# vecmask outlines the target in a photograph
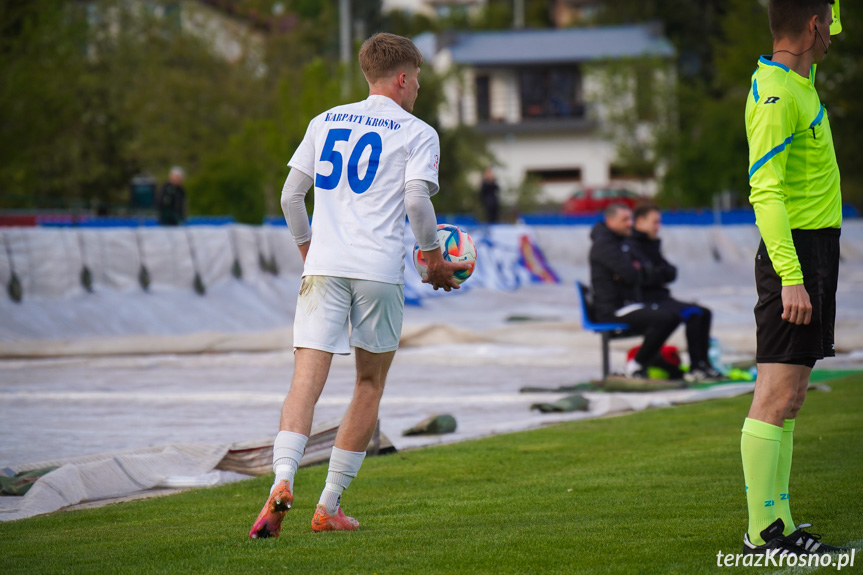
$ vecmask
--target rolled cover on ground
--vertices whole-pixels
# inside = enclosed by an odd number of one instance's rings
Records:
[[[220,470],[231,471],[252,475],[266,475],[272,473],[272,460],[274,437],[270,437],[233,444],[225,456],[216,468]],[[341,421],[339,418],[314,425],[312,429],[300,466],[306,466],[324,462],[329,459]],[[380,430],[379,420],[366,449],[368,456],[387,454],[396,451],[391,441]]]
[[[606,380],[595,382],[597,386],[606,391],[627,392],[641,392],[687,388],[685,382],[681,380],[646,380],[616,376],[609,376]]]
[[[519,393],[539,393],[543,392],[556,393],[570,393],[580,391],[593,391],[599,389],[594,383],[586,382],[570,385],[564,385],[556,387],[547,387],[527,386],[520,388]]]
[[[402,436],[423,435],[429,435],[451,433],[455,431],[457,426],[455,418],[449,414],[437,414],[427,418],[410,428],[402,432]]]
[[[536,409],[543,413],[558,412],[589,411],[589,400],[580,394],[570,395],[549,403],[537,403],[532,405],[530,409],[532,410]]]

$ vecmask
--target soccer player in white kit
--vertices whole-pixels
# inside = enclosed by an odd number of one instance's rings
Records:
[[[340,508],[341,495],[358,472],[377,423],[379,403],[401,333],[404,305],[404,223],[406,214],[428,265],[428,284],[448,291],[459,287],[452,274],[471,265],[444,261],[436,234],[436,218],[430,197],[438,191],[439,141],[436,131],[410,113],[417,96],[422,55],[410,39],[385,33],[373,35],[360,47],[359,62],[370,89],[367,100],[334,108],[311,120],[304,138],[288,165],[292,168],[284,186],[281,203],[292,234],[305,261],[294,324],[295,367],[291,387],[282,407],[280,429],[274,444],[274,483],[269,496],[250,532],[250,538],[277,537],[280,532],[282,519],[293,503],[293,481],[311,429],[315,405],[323,389],[334,354],[350,354],[350,346],[356,349],[357,379],[354,394],[340,426],[331,455],[327,479],[312,521],[313,531],[354,530],[360,525]],[[314,219],[310,227],[303,199],[314,184]]]

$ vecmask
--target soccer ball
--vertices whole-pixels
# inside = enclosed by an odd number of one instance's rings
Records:
[[[461,284],[469,278],[475,269],[476,261],[476,249],[473,241],[467,233],[456,226],[448,224],[438,224],[437,229],[437,236],[440,242],[444,260],[457,263],[466,262],[472,263],[469,269],[456,272],[453,277],[457,283]],[[423,256],[418,244],[415,244],[413,255],[414,264],[422,279],[427,279],[427,262]]]

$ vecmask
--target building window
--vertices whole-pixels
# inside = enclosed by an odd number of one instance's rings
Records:
[[[546,67],[526,68],[519,71],[519,82],[520,86],[522,119],[526,121],[534,119],[559,118],[583,118],[585,114],[585,108],[582,99],[582,80],[580,68],[572,66],[567,67]]]
[[[475,90],[476,98],[477,120],[480,122],[487,122],[490,118],[490,78],[486,75],[481,75],[475,77]]]
[[[581,182],[581,168],[563,168],[561,169],[528,170],[528,176],[537,179],[543,184]]]

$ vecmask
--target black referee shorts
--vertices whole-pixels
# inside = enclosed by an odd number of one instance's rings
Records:
[[[836,228],[814,230],[792,230],[792,236],[804,279],[804,286],[808,293],[813,309],[810,325],[794,325],[782,319],[781,279],[775,271],[763,241],[759,245],[755,261],[755,275],[758,298],[754,311],[757,329],[757,343],[756,362],[761,363],[783,363],[813,366],[815,360],[834,356],[834,332],[836,309],[836,296],[840,249],[839,244],[840,230]]]

